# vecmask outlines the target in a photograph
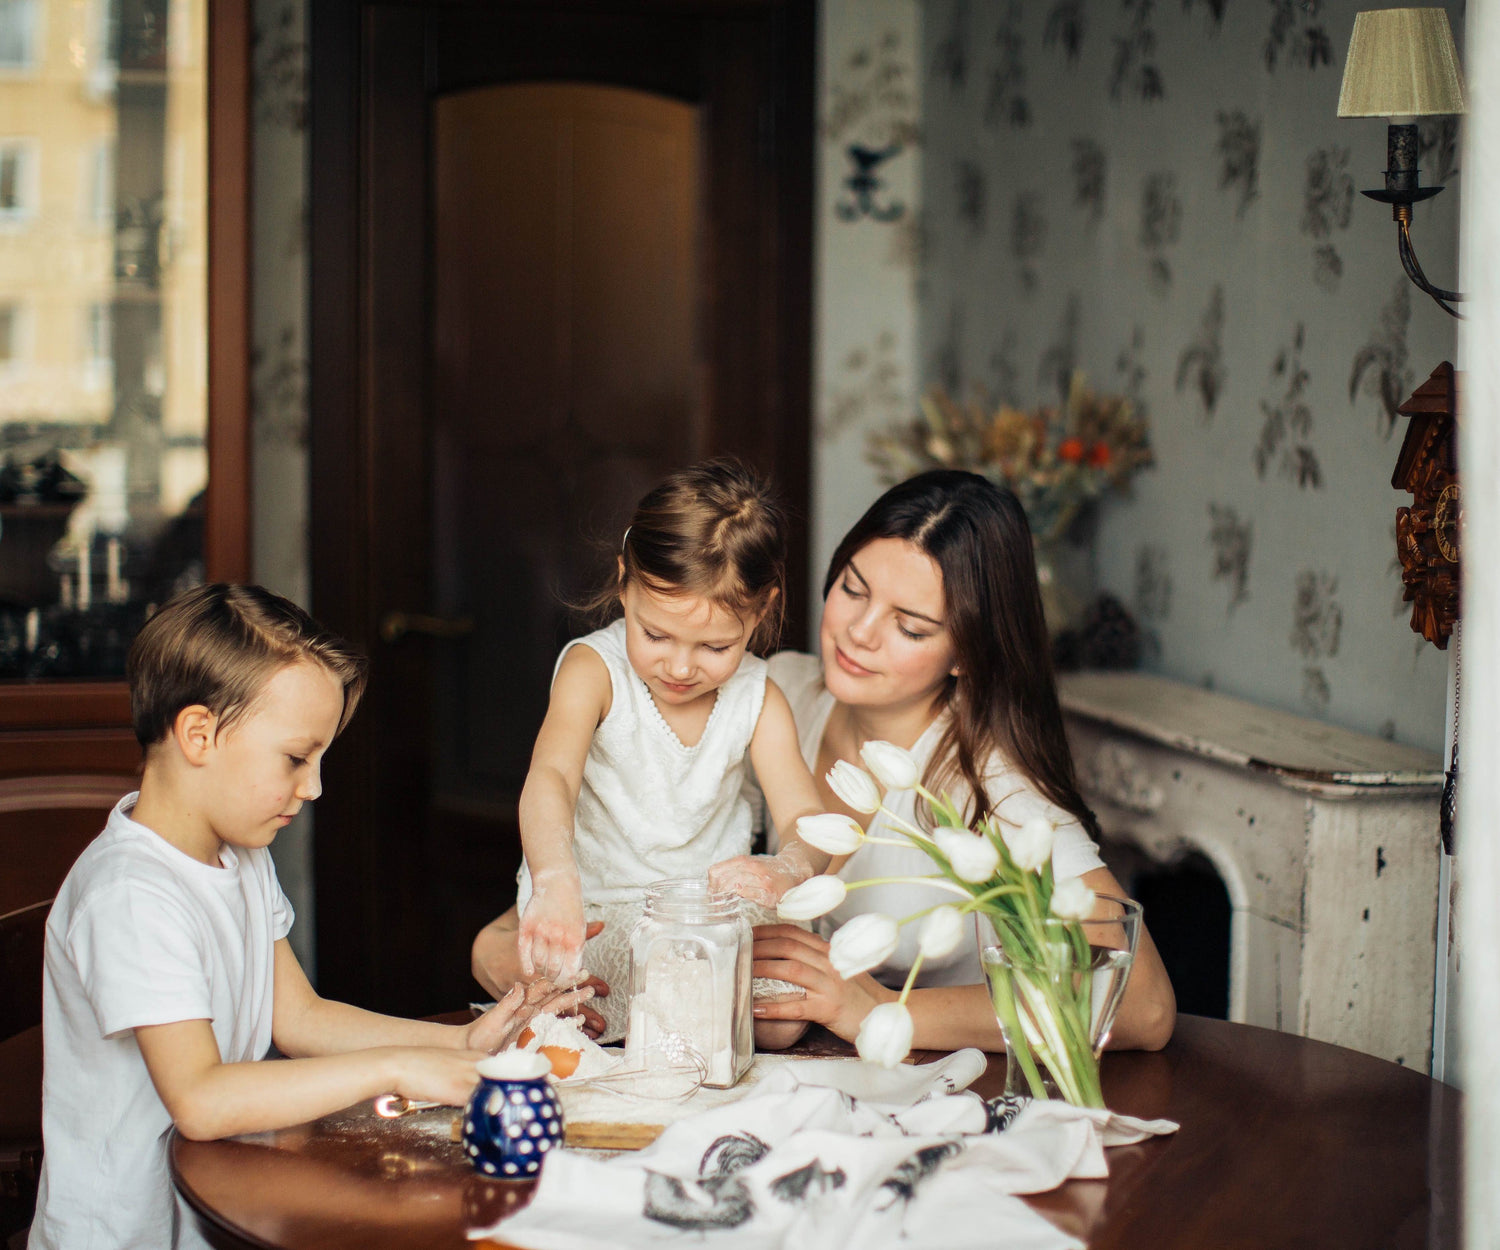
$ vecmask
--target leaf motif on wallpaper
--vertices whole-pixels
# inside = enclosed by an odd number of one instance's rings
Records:
[[[1350,158],[1350,149],[1333,146],[1316,150],[1307,157],[1300,231],[1312,239],[1327,239],[1337,230],[1346,230],[1351,221],[1355,187],[1347,168]]]
[[[1058,47],[1062,49],[1067,64],[1072,67],[1078,63],[1087,31],[1084,0],[1055,0],[1046,17],[1043,34],[1043,46],[1049,48]]]
[[[1302,697],[1305,703],[1315,711],[1321,712],[1327,709],[1331,701],[1331,688],[1324,672],[1320,666],[1306,666],[1303,671]]]
[[[1190,12],[1200,3],[1208,10],[1216,33],[1222,27],[1223,21],[1227,8],[1228,0],[1183,0],[1183,12]]]
[[[1321,23],[1314,21],[1320,10],[1319,0],[1269,0],[1273,15],[1263,54],[1264,62],[1268,71],[1274,72],[1283,55],[1288,65],[1316,70],[1319,65],[1330,65],[1332,60],[1332,43],[1326,29]]]
[[[1165,86],[1161,70],[1155,61],[1156,37],[1151,18],[1155,0],[1121,0],[1126,22],[1123,30],[1114,39],[1115,49],[1110,72],[1109,97],[1117,102],[1128,95],[1148,102],[1165,98]]]
[[[1261,144],[1261,123],[1239,110],[1218,112],[1219,137],[1216,149],[1219,159],[1219,188],[1238,193],[1237,215],[1241,216],[1259,195],[1259,160]]]
[[[1034,191],[1023,191],[1017,195],[1013,212],[1010,240],[1010,252],[1017,262],[1022,290],[1029,295],[1034,293],[1039,283],[1039,274],[1036,262],[1045,248],[1047,225],[1040,194]]]
[[[1323,244],[1313,250],[1313,281],[1319,288],[1331,293],[1337,291],[1343,274],[1343,261],[1337,249],[1333,244]]]
[[[1281,476],[1289,478],[1301,489],[1320,489],[1324,482],[1318,456],[1309,442],[1314,418],[1305,398],[1311,376],[1301,360],[1305,345],[1305,326],[1299,322],[1295,328],[1291,343],[1279,350],[1271,369],[1272,378],[1280,385],[1281,394],[1272,399],[1261,400],[1261,408],[1265,419],[1252,456],[1257,476],[1263,480],[1274,463]]]
[[[1382,308],[1377,325],[1366,344],[1356,353],[1352,364],[1349,385],[1350,402],[1354,403],[1361,389],[1377,397],[1380,406],[1376,425],[1388,439],[1398,415],[1397,409],[1413,387],[1413,372],[1407,367],[1408,357],[1407,337],[1411,310],[1408,281],[1403,277],[1397,280],[1392,298]]]
[[[1148,175],[1143,186],[1141,214],[1140,241],[1147,253],[1152,284],[1161,294],[1171,287],[1172,271],[1166,250],[1177,243],[1181,234],[1182,203],[1176,192],[1175,175],[1169,170]]]
[[[1028,126],[1031,120],[1031,109],[1025,93],[1026,69],[1024,59],[1024,39],[1020,27],[1022,13],[1020,4],[1013,2],[1008,7],[994,39],[996,58],[989,75],[989,85],[983,117],[986,124],[992,126],[1001,123],[1018,128]]]
[[[974,236],[983,236],[986,224],[987,202],[987,178],[979,162],[965,158],[958,161],[955,168],[955,188],[957,216]]]
[[[933,78],[943,81],[952,92],[960,92],[967,82],[969,37],[969,0],[955,0],[950,9],[950,22],[947,30],[935,47],[931,71]]]
[[[873,428],[895,423],[906,415],[908,403],[896,350],[896,336],[891,330],[878,332],[872,343],[851,348],[840,363],[837,380],[829,393],[828,403],[817,430],[819,441],[831,441],[853,424]]]
[[[1016,359],[1018,340],[1014,329],[1007,327],[1003,330],[999,344],[991,351],[987,362],[992,383],[992,392],[1000,402],[1016,406],[1020,403],[1020,381],[1021,371]],[[951,388],[950,393],[956,394],[956,388]]]
[[[1145,333],[1141,326],[1133,326],[1130,343],[1121,349],[1116,358],[1115,371],[1119,379],[1121,392],[1129,398],[1138,415],[1148,415],[1148,407],[1144,395],[1144,386],[1149,373],[1141,360],[1145,344]]]
[[[1343,617],[1342,609],[1337,597],[1339,585],[1337,577],[1310,569],[1302,569],[1296,577],[1290,644],[1294,651],[1308,660],[1317,660],[1338,655]]]
[[[1227,583],[1231,592],[1226,611],[1231,614],[1238,605],[1248,600],[1248,580],[1253,541],[1252,523],[1248,520],[1241,521],[1236,510],[1230,506],[1210,503],[1208,507],[1210,518],[1208,542],[1213,551],[1214,561],[1211,576],[1213,580]]]
[[[874,152],[894,145],[911,146],[920,144],[917,100],[910,81],[914,75],[912,61],[897,29],[887,29],[872,42],[862,43],[853,49],[836,71],[828,90],[829,104],[820,128],[827,141],[848,145],[855,143]]]
[[[1428,174],[1428,184],[1441,186],[1459,174],[1459,118],[1454,116],[1424,118],[1418,122],[1419,148],[1419,162]]]
[[[846,194],[835,203],[834,213],[841,220],[849,223],[865,217],[884,224],[899,219],[907,211],[903,202],[889,198],[884,179],[878,171],[881,166],[902,152],[901,144],[892,144],[880,150],[873,150],[858,144],[851,144],[845,149],[850,165],[843,183]]]
[[[1072,152],[1073,204],[1083,210],[1091,226],[1096,226],[1104,217],[1107,191],[1107,158],[1104,150],[1094,139],[1083,137],[1072,140]]]
[[[1224,287],[1216,283],[1210,294],[1209,302],[1201,318],[1198,334],[1179,356],[1175,384],[1178,394],[1190,383],[1202,404],[1204,422],[1211,421],[1226,378],[1222,343],[1225,314]]]
[[[1159,545],[1143,544],[1137,550],[1135,569],[1135,604],[1138,616],[1144,621],[1159,622],[1167,620],[1170,616],[1173,585],[1167,548]]]
[[[1040,359],[1037,379],[1039,386],[1052,386],[1056,388],[1059,402],[1065,401],[1070,390],[1074,373],[1078,366],[1078,342],[1081,320],[1081,300],[1077,292],[1069,294],[1057,335],[1045,349]]]
[[[298,132],[307,130],[309,109],[306,38],[302,3],[278,3],[271,12],[263,15],[269,20],[255,23],[252,39],[254,114],[258,123]]]
[[[308,399],[309,363],[302,336],[296,326],[283,324],[269,345],[257,345],[252,348],[250,359],[252,386],[252,422],[258,439],[291,447],[305,447],[307,443],[309,411]]]

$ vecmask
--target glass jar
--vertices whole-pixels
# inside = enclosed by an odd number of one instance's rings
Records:
[[[704,1061],[706,1085],[727,1089],[750,1067],[754,1050],[751,987],[752,933],[736,895],[712,892],[704,879],[660,881],[646,890],[644,914],[631,933],[631,1001],[626,1045],[627,1063],[642,1070],[677,1060],[689,1049]]]

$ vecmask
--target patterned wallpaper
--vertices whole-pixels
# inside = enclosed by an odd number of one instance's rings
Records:
[[[1383,181],[1385,129],[1381,121],[1339,121],[1335,110],[1355,0],[935,0],[922,6],[923,259],[919,284],[921,379],[1030,405],[1052,398],[1075,366],[1097,387],[1130,394],[1149,414],[1159,464],[1141,476],[1133,498],[1106,503],[1092,556],[1098,584],[1123,598],[1152,636],[1152,668],[1173,677],[1401,741],[1442,749],[1446,659],[1409,630],[1393,548],[1394,509],[1407,499],[1388,486],[1405,421],[1393,410],[1455,347],[1455,324],[1408,283],[1399,266],[1389,211],[1356,194]],[[1450,192],[1417,208],[1413,232],[1421,262],[1439,284],[1456,284],[1457,127],[1449,121],[1423,124],[1423,181],[1449,184]],[[1449,9],[1462,48],[1462,9]]]
[[[913,413],[919,393],[917,280],[922,251],[920,89],[921,7],[912,0],[826,0],[821,4],[817,158],[813,467],[811,601],[817,604],[826,563],[840,538],[882,488],[864,453],[866,434]]]

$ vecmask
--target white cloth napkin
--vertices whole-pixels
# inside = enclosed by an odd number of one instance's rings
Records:
[[[675,1123],[646,1150],[605,1160],[566,1150],[550,1155],[530,1205],[490,1228],[469,1230],[470,1238],[494,1237],[531,1250],[596,1250],[599,1245],[689,1244],[740,1250],[804,1247],[942,1247],[948,1250],[1004,1244],[1017,1250],[1069,1250],[1082,1245],[1021,1202],[1017,1194],[1045,1192],[1072,1177],[1099,1178],[1108,1174],[1103,1149],[1177,1129],[1170,1120],[1147,1121],[1028,1099],[985,1101],[963,1090],[984,1068],[978,1051],[961,1051],[937,1063],[888,1071],[846,1061],[805,1061],[776,1070],[742,1100]]]

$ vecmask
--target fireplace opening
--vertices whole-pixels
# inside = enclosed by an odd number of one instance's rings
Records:
[[[1228,1018],[1231,926],[1231,903],[1226,887],[1207,856],[1189,850],[1166,865],[1152,860],[1133,845],[1107,839],[1100,847],[1102,858],[1133,899],[1142,903],[1143,917],[1172,982],[1179,1012],[1221,1019]]]

